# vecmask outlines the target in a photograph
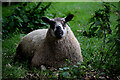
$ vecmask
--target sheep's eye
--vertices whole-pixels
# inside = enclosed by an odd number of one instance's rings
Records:
[[[66,23],[61,24],[63,25],[63,30],[66,26]]]

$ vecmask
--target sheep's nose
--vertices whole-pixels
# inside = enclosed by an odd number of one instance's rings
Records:
[[[59,39],[61,39],[63,34],[63,31],[62,31],[60,26],[58,26],[56,27],[55,36]]]
[[[57,26],[56,28],[56,32],[61,35],[63,35],[63,31],[62,31],[60,26]]]

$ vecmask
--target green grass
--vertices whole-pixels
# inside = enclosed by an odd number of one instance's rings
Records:
[[[24,68],[22,68],[23,65],[19,65],[19,63],[18,63],[14,65],[13,66],[13,61],[16,49],[17,46],[20,41],[20,35],[18,34],[17,36],[16,34],[14,35],[15,34],[9,36],[14,36],[9,39],[3,40],[3,44],[2,42],[3,46],[3,48],[2,46],[3,50],[2,53],[3,51],[2,58],[2,70],[3,68],[2,74],[3,78],[17,78],[23,76],[24,76],[24,74],[26,71],[26,69],[23,69],[26,67],[24,66]]]
[[[46,16],[50,18],[55,17],[65,17],[69,14],[74,14],[74,17],[72,21],[68,23],[74,33],[76,37],[80,43],[81,49],[82,49],[82,53],[84,61],[85,62],[89,61],[90,60],[94,59],[93,61],[97,63],[94,65],[90,65],[94,68],[98,68],[99,66],[99,62],[101,57],[100,53],[102,50],[101,46],[103,45],[103,41],[102,38],[97,38],[95,37],[89,38],[82,35],[82,32],[86,30],[87,32],[88,30],[90,25],[88,23],[89,19],[94,15],[94,11],[100,9],[98,8],[102,8],[102,3],[92,3],[86,2],[88,3],[74,2],[69,2],[65,3],[61,2],[62,3],[56,2],[58,3],[52,3],[51,7],[49,8],[45,14],[46,14]],[[31,70],[28,69],[28,67],[26,63],[22,64],[19,63],[13,64],[13,61],[12,63],[15,54],[16,48],[20,41],[21,35],[19,34],[12,34],[10,38],[4,39],[2,42],[3,49],[2,56],[2,77],[5,78],[16,78],[25,77],[26,75],[29,71],[31,72]],[[14,11],[11,11],[12,9],[16,7],[16,5],[14,5],[10,7],[5,7],[5,5],[2,9],[2,13],[3,18],[4,18],[12,13]],[[117,22],[114,20],[118,18],[113,15],[115,14],[111,14],[112,28],[113,29]],[[41,71],[40,73],[38,69],[37,71],[32,71],[34,72],[39,72],[37,73],[41,74]],[[77,32],[77,30],[81,30],[81,32]],[[48,72],[46,71],[47,75],[49,72],[48,70]],[[113,3],[116,5],[117,5],[117,3]],[[107,48],[110,46],[108,45],[109,46],[105,48]],[[114,32],[115,34],[115,29]],[[90,55],[93,54],[92,56]],[[94,58],[92,57],[95,56]],[[9,13],[6,13],[7,12]]]
[[[14,12],[14,8],[17,8],[15,7],[20,6],[20,2],[19,4],[17,3],[14,3],[14,5],[11,6],[4,6],[2,2],[2,18],[6,18],[6,17],[11,15],[13,12],[14,14],[13,10]],[[15,4],[16,4],[17,4],[16,6]]]

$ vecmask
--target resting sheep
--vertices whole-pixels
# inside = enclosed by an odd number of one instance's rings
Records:
[[[21,59],[19,60],[28,59],[30,61],[32,66],[36,66],[45,65],[51,66],[57,68],[63,66],[65,63],[66,59],[69,59],[74,65],[77,62],[82,62],[83,60],[81,52],[81,49],[79,43],[75,37],[69,26],[66,23],[72,20],[73,16],[72,14],[70,15],[69,15],[65,18],[58,18],[50,19],[46,17],[43,17],[41,18],[43,22],[47,23],[51,26],[50,27],[49,29],[41,29],[35,30],[31,32],[25,36],[23,37],[16,50],[15,59]]]

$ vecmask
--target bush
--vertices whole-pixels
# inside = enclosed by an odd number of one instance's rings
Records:
[[[119,48],[120,43],[120,39],[119,35],[120,29],[120,22],[119,24],[120,19],[119,18],[115,21],[118,21],[118,24],[116,25],[114,25],[114,29],[116,29],[116,33],[114,34],[112,34],[113,31],[111,27],[109,26],[113,24],[111,23],[110,18],[110,13],[113,12],[118,14],[119,17],[120,13],[120,10],[117,10],[117,7],[110,3],[103,3],[103,9],[96,10],[94,15],[90,20],[91,27],[90,25],[89,30],[88,32],[85,31],[84,30],[83,35],[91,38],[92,37],[104,38],[102,39],[103,45],[101,47],[101,51],[97,53],[99,56],[98,60],[96,60],[95,56],[92,62],[92,58],[89,62],[89,63],[94,62],[90,65],[97,65],[93,67],[95,68],[93,69],[99,70],[101,73],[104,72],[106,76],[110,76],[111,79],[117,79],[116,76],[118,76],[120,74],[119,70],[120,72],[119,66],[120,68],[119,62],[120,64],[120,55],[118,55],[120,52],[120,46]],[[111,7],[114,7],[114,9],[112,12]],[[111,34],[111,36],[108,35]]]
[[[51,4],[52,3],[46,3],[46,5],[42,5],[42,4],[41,2],[37,3],[25,3],[27,2],[23,3],[20,7],[16,7],[14,10],[14,13],[9,16],[5,19],[4,18],[2,23],[3,31],[2,29],[3,34],[3,38],[7,36],[8,34],[16,32],[24,33],[28,33],[33,30],[40,28],[43,26],[48,26],[45,24],[43,24],[41,19],[40,19],[43,15],[44,17],[45,12],[49,7]]]

